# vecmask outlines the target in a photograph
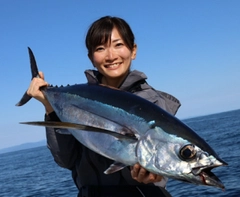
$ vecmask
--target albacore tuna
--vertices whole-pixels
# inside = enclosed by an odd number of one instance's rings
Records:
[[[131,166],[138,163],[148,171],[171,178],[185,181],[196,184],[224,188],[224,186],[218,178],[210,171],[216,167],[227,165],[206,142],[189,127],[178,119],[154,104],[133,94],[101,85],[87,84],[81,84],[63,87],[44,87],[40,89],[45,95],[61,121],[62,122],[47,122],[41,121],[23,123],[28,124],[41,126],[67,129],[80,143],[103,156],[116,161],[104,173],[113,173],[127,166]],[[38,77],[38,71],[34,55],[29,47],[30,62],[31,62],[32,77]],[[23,97],[17,105],[20,106],[26,103],[31,97],[25,93]]]

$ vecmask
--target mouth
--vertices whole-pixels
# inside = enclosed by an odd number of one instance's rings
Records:
[[[210,165],[200,166],[193,168],[192,169],[191,173],[195,176],[199,178],[200,182],[204,185],[208,186],[212,186],[220,188],[224,190],[225,188],[225,187],[221,181],[211,170],[217,167],[223,166],[227,166],[228,164],[222,160],[219,159]]]
[[[104,65],[105,68],[110,69],[116,69],[122,64],[120,61],[119,63],[109,64]]]
[[[211,172],[211,169],[206,169],[199,174],[199,175],[204,185],[213,186],[218,187],[224,190],[225,188],[225,187],[221,181],[215,174]]]
[[[206,166],[201,166],[203,167],[193,168],[192,170],[192,174],[198,177],[199,177],[200,180],[203,185],[210,186],[218,187],[224,190],[225,188],[225,187],[219,178],[212,172],[210,171],[214,168],[219,166],[210,166],[212,167]]]

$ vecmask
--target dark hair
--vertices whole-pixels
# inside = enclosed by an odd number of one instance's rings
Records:
[[[86,37],[85,43],[88,50],[88,55],[92,55],[94,49],[98,46],[107,43],[111,38],[112,31],[114,27],[117,29],[120,35],[127,47],[131,50],[134,48],[134,35],[130,27],[126,21],[122,19],[117,17],[105,16],[93,22],[88,31]]]

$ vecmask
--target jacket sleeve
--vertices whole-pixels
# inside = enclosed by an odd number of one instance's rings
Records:
[[[79,143],[78,142],[70,133],[66,134],[67,133],[64,134],[60,132],[57,131],[60,129],[46,128],[46,131],[47,145],[51,152],[52,156],[53,156],[56,163],[60,166],[68,169],[72,169],[74,167],[75,163],[76,160],[80,153],[81,148]],[[60,121],[58,117],[55,112],[53,112],[48,115],[45,115],[45,120],[48,121]]]

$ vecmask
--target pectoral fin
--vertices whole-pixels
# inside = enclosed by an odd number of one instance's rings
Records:
[[[103,133],[111,135],[119,139],[129,139],[136,140],[138,139],[134,136],[126,135],[122,134],[112,131],[99,128],[85,125],[73,123],[65,122],[44,121],[43,121],[35,121],[31,122],[20,122],[20,124],[24,124],[37,126],[41,126],[53,128],[62,129],[72,129],[88,131],[95,132]]]

